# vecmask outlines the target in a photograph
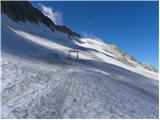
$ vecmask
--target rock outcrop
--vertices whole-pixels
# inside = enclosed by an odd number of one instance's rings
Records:
[[[1,1],[1,9],[3,13],[4,13],[13,20],[17,22],[20,21],[25,22],[27,21],[32,22],[38,24],[38,23],[42,23],[54,31],[55,28],[58,31],[65,33],[74,37],[80,37],[80,35],[72,31],[68,28],[65,26],[55,25],[53,21],[42,13],[41,11],[34,7],[33,6],[30,2],[26,1]]]

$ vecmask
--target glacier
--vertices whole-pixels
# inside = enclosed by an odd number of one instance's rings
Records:
[[[104,49],[105,43],[89,38],[73,38],[73,40],[69,39],[67,34],[59,32],[55,30],[54,32],[41,23],[37,24],[29,22],[16,22],[12,20],[4,14],[2,14],[1,32],[2,36],[1,43],[1,47],[2,51],[1,56],[1,66],[2,70],[1,83],[1,117],[9,119],[16,118],[29,118],[36,119],[41,118],[45,119],[62,118],[103,118],[107,119],[114,118],[154,118],[158,119],[159,113],[159,88],[158,73],[154,71],[150,71],[133,61],[120,59],[114,52]],[[69,59],[67,56],[67,51],[71,49],[75,49],[79,51],[79,59]]]

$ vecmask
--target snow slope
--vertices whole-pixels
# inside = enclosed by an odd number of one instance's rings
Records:
[[[66,34],[55,31],[54,32],[42,24],[35,24],[28,22],[19,22],[17,23],[8,18],[6,15],[2,14],[2,66],[1,64],[2,70],[2,118],[158,118],[159,104],[158,102],[159,98],[158,89],[159,88],[158,81],[158,74],[155,72],[147,70],[133,62],[125,61],[120,59],[114,54],[109,51],[103,49],[103,43],[99,41],[95,41],[88,38],[83,38],[78,41],[70,40]],[[76,49],[80,52],[79,56],[79,60],[67,58],[67,51],[71,49]]]

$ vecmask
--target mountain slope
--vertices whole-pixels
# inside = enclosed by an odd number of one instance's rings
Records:
[[[103,42],[88,38],[76,38],[72,36],[73,40],[68,39],[68,34],[55,30],[53,31],[44,24],[40,23],[37,24],[28,20],[24,21],[16,21],[7,16],[6,13],[2,13],[2,64],[1,62],[2,70],[2,88],[1,92],[2,96],[2,118],[158,118],[158,110],[159,112],[158,103],[159,98],[158,89],[159,88],[158,81],[158,75],[156,72],[145,69],[141,65],[136,62],[123,59],[112,50],[105,46]],[[79,59],[74,59],[75,55],[72,55],[73,59],[68,59],[67,52],[72,49],[79,51]]]
[[[51,20],[40,11],[37,8],[33,7],[31,3],[27,1],[16,1],[12,2],[8,1],[3,1],[1,2],[2,6],[1,5],[2,12],[4,12],[9,17],[14,20],[18,22],[19,21],[24,21],[22,22],[28,21],[38,24],[38,23],[42,23],[48,27],[52,30],[54,31],[55,28],[57,30],[63,32],[75,37],[80,37],[80,35],[76,33],[71,31],[70,29],[65,26],[55,25],[53,21]]]

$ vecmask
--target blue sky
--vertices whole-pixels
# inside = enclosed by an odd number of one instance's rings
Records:
[[[42,5],[52,8],[54,12],[59,13],[57,21],[59,24],[63,24],[71,28],[72,30],[81,34],[84,32],[86,32],[101,39],[105,42],[114,44],[128,53],[132,55],[142,62],[146,62],[151,64],[158,69],[158,38],[159,33],[158,28],[159,21],[158,18],[158,2],[153,2],[149,1],[143,2],[139,2],[134,1],[130,2],[124,1],[126,2],[111,2],[107,1],[99,2],[92,1],[88,2],[85,1],[77,2],[47,1],[34,1],[36,2],[31,2],[40,9]]]

